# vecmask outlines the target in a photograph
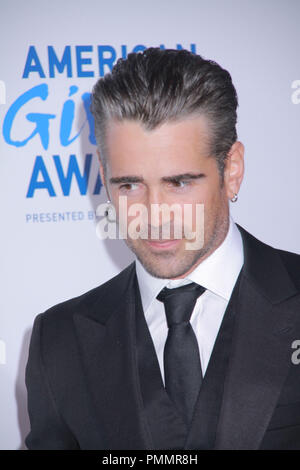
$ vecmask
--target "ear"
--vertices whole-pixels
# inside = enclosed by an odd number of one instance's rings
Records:
[[[224,178],[226,187],[227,195],[229,199],[233,198],[234,194],[238,194],[243,178],[244,174],[244,146],[240,141],[236,141],[232,146],[228,154],[226,161],[224,173]]]
[[[97,152],[99,163],[99,167],[101,179],[102,182],[105,187],[108,198],[110,199],[110,198],[106,182],[104,167],[102,161],[99,150],[97,148]]]
[[[104,168],[102,162],[99,150],[97,148],[97,153],[99,164],[100,173],[101,179],[103,183],[105,186],[106,188],[106,184]]]

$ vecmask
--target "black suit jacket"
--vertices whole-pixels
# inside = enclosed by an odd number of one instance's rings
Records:
[[[133,280],[135,275],[135,262],[102,285],[78,297],[62,303],[37,316],[34,323],[26,372],[26,384],[28,391],[28,407],[31,424],[31,430],[25,441],[28,449],[151,449],[151,441],[145,419],[139,386],[132,323],[132,313],[134,306]],[[293,342],[300,339],[300,255],[272,248],[258,240],[238,225],[243,239],[245,259],[241,280],[237,314],[238,320],[231,360],[226,378],[215,446],[216,449],[300,449],[300,365],[292,363]]]

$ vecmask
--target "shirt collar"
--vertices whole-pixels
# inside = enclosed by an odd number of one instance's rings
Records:
[[[230,215],[229,228],[226,237],[218,248],[207,258],[203,261],[185,278],[172,280],[173,279],[165,279],[157,278],[148,273],[139,260],[136,257],[136,270],[141,296],[144,312],[147,310],[162,288],[166,286],[172,288],[192,282],[202,285],[203,287],[229,301],[235,283],[244,262],[243,246],[241,233]]]

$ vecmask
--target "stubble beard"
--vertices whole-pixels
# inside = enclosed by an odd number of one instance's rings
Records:
[[[216,218],[212,228],[211,228],[202,248],[197,250],[181,250],[178,253],[176,250],[166,250],[156,253],[150,250],[145,241],[140,239],[132,240],[129,236],[124,240],[130,250],[132,251],[148,273],[157,278],[172,279],[182,276],[209,256],[223,241],[228,231],[229,223],[229,216],[227,212],[225,216],[223,215]]]

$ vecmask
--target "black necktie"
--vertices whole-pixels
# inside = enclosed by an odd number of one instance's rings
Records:
[[[196,336],[189,321],[197,299],[205,290],[205,288],[193,282],[176,288],[163,288],[156,298],[164,303],[165,311],[169,330],[164,350],[164,362],[165,384],[166,391],[187,424],[190,424],[193,414],[195,403],[198,395],[202,380],[202,372],[198,345]]]

